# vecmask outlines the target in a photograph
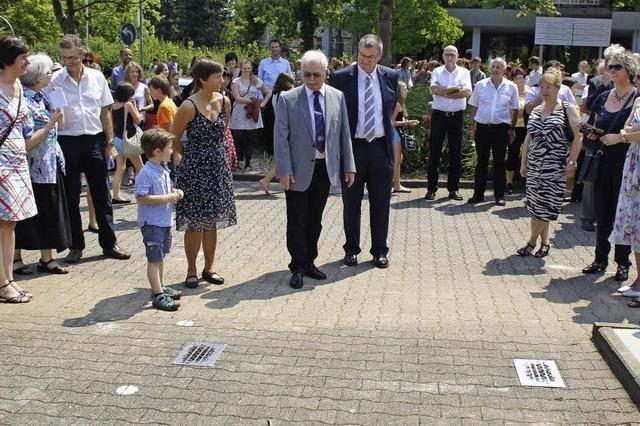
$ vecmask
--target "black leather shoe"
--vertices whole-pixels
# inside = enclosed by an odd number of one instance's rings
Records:
[[[469,199],[468,200],[467,202],[470,204],[474,204],[479,203],[484,201],[484,197],[482,196],[477,196],[475,195]]]
[[[70,249],[69,254],[65,257],[64,261],[67,263],[71,263],[75,264],[80,262],[82,255],[82,250],[76,249]]]
[[[618,265],[616,273],[614,279],[617,281],[626,281],[628,278],[629,270],[629,266],[626,266]]]
[[[304,273],[302,272],[294,272],[289,282],[289,286],[294,289],[299,289],[303,287],[303,277]]]
[[[357,255],[355,254],[346,254],[344,257],[343,262],[345,265],[350,266],[356,266],[358,262],[357,261]]]
[[[379,256],[374,258],[373,260],[376,267],[382,269],[386,268],[389,266],[389,262],[387,257],[385,256]]]
[[[430,200],[435,200],[436,196],[436,191],[427,191],[426,195],[425,195],[424,199],[427,200],[432,201]]]
[[[454,191],[449,193],[449,198],[456,201],[461,201],[463,200],[463,196],[458,192],[460,191]]]
[[[599,272],[603,272],[605,271],[607,267],[607,263],[601,263],[594,261],[594,262],[583,269],[582,272],[584,274],[594,274]]]
[[[130,259],[131,255],[131,254],[126,252],[119,247],[117,243],[113,248],[109,249],[103,249],[103,254],[108,257],[119,260],[125,260]]]
[[[500,198],[496,200],[495,204],[498,206],[506,206],[506,203],[504,199]]]
[[[312,266],[308,267],[304,274],[306,276],[315,279],[319,280],[323,280],[327,279],[327,275],[318,269],[315,265],[310,265]]]

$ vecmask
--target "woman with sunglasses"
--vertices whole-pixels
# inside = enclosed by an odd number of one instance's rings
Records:
[[[13,264],[15,237],[14,230],[17,222],[30,218],[38,214],[31,182],[27,157],[26,139],[43,138],[51,128],[34,132],[32,126],[32,121],[21,84],[17,78],[25,73],[29,64],[28,59],[29,48],[20,38],[5,36],[0,39],[0,175],[2,179],[0,186],[0,300],[10,303],[25,303],[31,300],[32,295],[18,286],[13,279]]]
[[[590,110],[596,115],[595,122],[595,127],[604,131],[604,135],[599,140],[604,145],[600,148],[602,152],[594,183],[597,227],[597,238],[594,261],[581,271],[585,274],[593,274],[606,271],[608,261],[608,256],[611,249],[609,238],[613,228],[626,155],[629,145],[625,144],[609,145],[610,140],[618,136],[629,116],[637,94],[633,81],[636,74],[637,62],[631,54],[626,52],[621,52],[610,56],[608,63],[608,70],[616,87],[601,94],[594,101]],[[630,246],[616,244],[614,258],[618,268],[614,278],[618,281],[627,281],[631,263],[629,259],[631,250]],[[640,292],[629,289],[622,294],[629,297],[640,296]],[[599,138],[593,131],[584,135],[588,139],[595,141]]]

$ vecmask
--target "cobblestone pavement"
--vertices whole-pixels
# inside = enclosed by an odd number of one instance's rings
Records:
[[[243,425],[324,424],[400,425],[537,423],[617,424],[638,422],[638,411],[589,340],[593,321],[640,322],[640,310],[627,309],[611,276],[582,276],[579,269],[592,260],[594,233],[585,233],[574,223],[578,205],[568,205],[556,226],[551,252],[544,260],[514,256],[527,237],[528,217],[519,197],[512,197],[504,209],[489,202],[475,207],[441,198],[432,203],[423,201],[424,189],[393,197],[390,236],[390,268],[383,270],[373,268],[368,255],[360,255],[357,268],[342,267],[341,198],[331,195],[326,209],[318,264],[330,277],[324,282],[307,279],[301,292],[288,288],[284,196],[264,197],[256,183],[237,183],[238,226],[220,231],[216,269],[226,278],[228,284],[187,290],[178,313],[159,312],[150,308],[144,252],[136,222],[136,205],[115,208],[120,245],[134,252],[130,262],[103,259],[94,234],[89,234],[85,259],[66,276],[35,275],[23,284],[36,295],[29,305],[1,305],[0,352],[0,424],[24,425],[126,424],[130,423]],[[568,387],[561,389],[520,387],[512,358],[555,359]],[[214,368],[200,369],[172,365],[173,359],[190,340],[228,344]],[[181,235],[175,233],[174,248],[165,265],[167,282],[181,289],[186,270]],[[363,251],[369,250],[368,218],[363,214]],[[133,395],[118,395],[116,390],[127,384],[139,388]],[[26,252],[25,261],[35,263],[38,253]]]

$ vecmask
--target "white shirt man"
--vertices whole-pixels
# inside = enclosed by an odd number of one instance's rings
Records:
[[[492,82],[491,78],[487,78],[478,82],[469,100],[469,105],[477,108],[476,114],[473,118],[477,123],[486,124],[511,124],[513,110],[519,110],[519,105],[518,88],[514,83],[504,78],[497,88]]]
[[[472,88],[470,74],[468,69],[458,66],[451,72],[448,71],[445,65],[435,68],[432,74],[430,85],[431,87],[438,86],[443,87],[460,86],[461,90],[467,89],[471,92]],[[451,98],[434,94],[433,97],[433,109],[446,112],[453,112],[465,110],[466,106],[466,98]]]
[[[581,61],[579,65],[579,71],[571,75],[571,78],[577,82],[578,86],[576,94],[578,97],[582,97],[584,90],[587,86],[588,75],[586,71],[588,64],[586,61]]]
[[[542,68],[542,67],[538,65],[533,68],[528,75],[526,79],[526,85],[531,86],[529,87],[536,85],[538,82],[543,73]]]
[[[382,100],[380,86],[377,73],[377,64],[376,66],[371,74],[369,74],[358,65],[358,117],[355,138],[362,139],[366,139],[365,130],[365,99],[366,83],[367,77],[371,78],[371,82],[373,91],[374,99],[375,131],[375,138],[380,138],[385,136],[383,121]]]

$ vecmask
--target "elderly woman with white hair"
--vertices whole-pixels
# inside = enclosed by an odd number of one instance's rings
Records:
[[[60,252],[71,246],[71,232],[66,198],[62,176],[64,172],[64,156],[57,140],[57,129],[63,126],[64,120],[62,112],[53,108],[48,97],[43,91],[51,81],[53,62],[46,54],[39,53],[28,57],[29,64],[25,73],[19,77],[23,85],[26,104],[30,113],[34,136],[26,140],[26,145],[30,176],[38,214],[18,223],[15,231],[16,239],[15,243],[14,268],[16,272],[29,273],[28,267],[22,264],[20,249],[41,250],[41,256],[37,267],[38,271],[55,274],[67,274],[68,269],[59,265],[52,257],[52,248]]]

